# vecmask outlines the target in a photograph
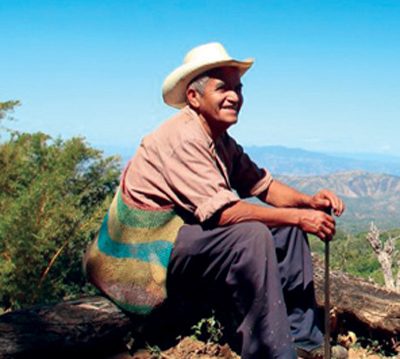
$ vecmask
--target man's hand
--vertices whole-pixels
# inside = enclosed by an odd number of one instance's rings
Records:
[[[325,211],[329,209],[332,209],[334,215],[339,216],[343,213],[345,209],[345,205],[343,201],[335,194],[329,190],[323,189],[311,197],[310,203],[310,207],[314,209],[319,210]]]
[[[333,217],[326,213],[320,210],[304,209],[299,209],[299,221],[298,226],[304,231],[308,233],[314,234],[323,240],[327,241],[331,240],[335,233],[335,221]]]

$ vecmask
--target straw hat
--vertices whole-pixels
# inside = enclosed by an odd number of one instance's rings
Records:
[[[194,48],[187,53],[185,57],[182,65],[177,68],[167,76],[163,84],[162,90],[164,102],[169,105],[176,108],[183,108],[186,104],[186,89],[189,83],[197,76],[209,70],[220,67],[231,66],[238,68],[241,76],[250,68],[254,61],[255,60],[250,58],[242,61],[234,60],[220,43],[208,43]]]

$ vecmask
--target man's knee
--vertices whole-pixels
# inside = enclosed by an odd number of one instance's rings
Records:
[[[275,240],[276,246],[278,250],[282,249],[286,252],[289,247],[292,246],[301,247],[308,246],[308,240],[307,233],[301,229],[295,226],[287,226],[281,227],[273,228],[271,232]]]
[[[247,244],[253,244],[257,245],[257,243],[272,242],[273,237],[271,232],[268,227],[264,224],[260,222],[254,221],[250,221],[246,222],[242,222],[234,225],[236,234],[238,235],[239,241],[247,242]]]

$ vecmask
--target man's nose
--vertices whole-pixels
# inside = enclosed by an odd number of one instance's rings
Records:
[[[233,89],[229,91],[227,98],[230,102],[236,103],[240,102],[241,96],[238,92]]]

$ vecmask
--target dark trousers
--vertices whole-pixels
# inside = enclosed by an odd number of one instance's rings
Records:
[[[186,295],[203,296],[206,292],[210,297],[226,299],[227,308],[230,304],[238,321],[237,333],[241,343],[241,355],[242,359],[280,358],[289,359],[296,358],[294,345],[309,349],[322,345],[323,337],[316,324],[314,291],[313,286],[311,257],[306,235],[300,230],[294,227],[288,227],[271,229],[259,222],[245,222],[229,226],[207,229],[199,225],[184,225],[179,232],[170,260],[167,279],[168,295],[172,298]]]

